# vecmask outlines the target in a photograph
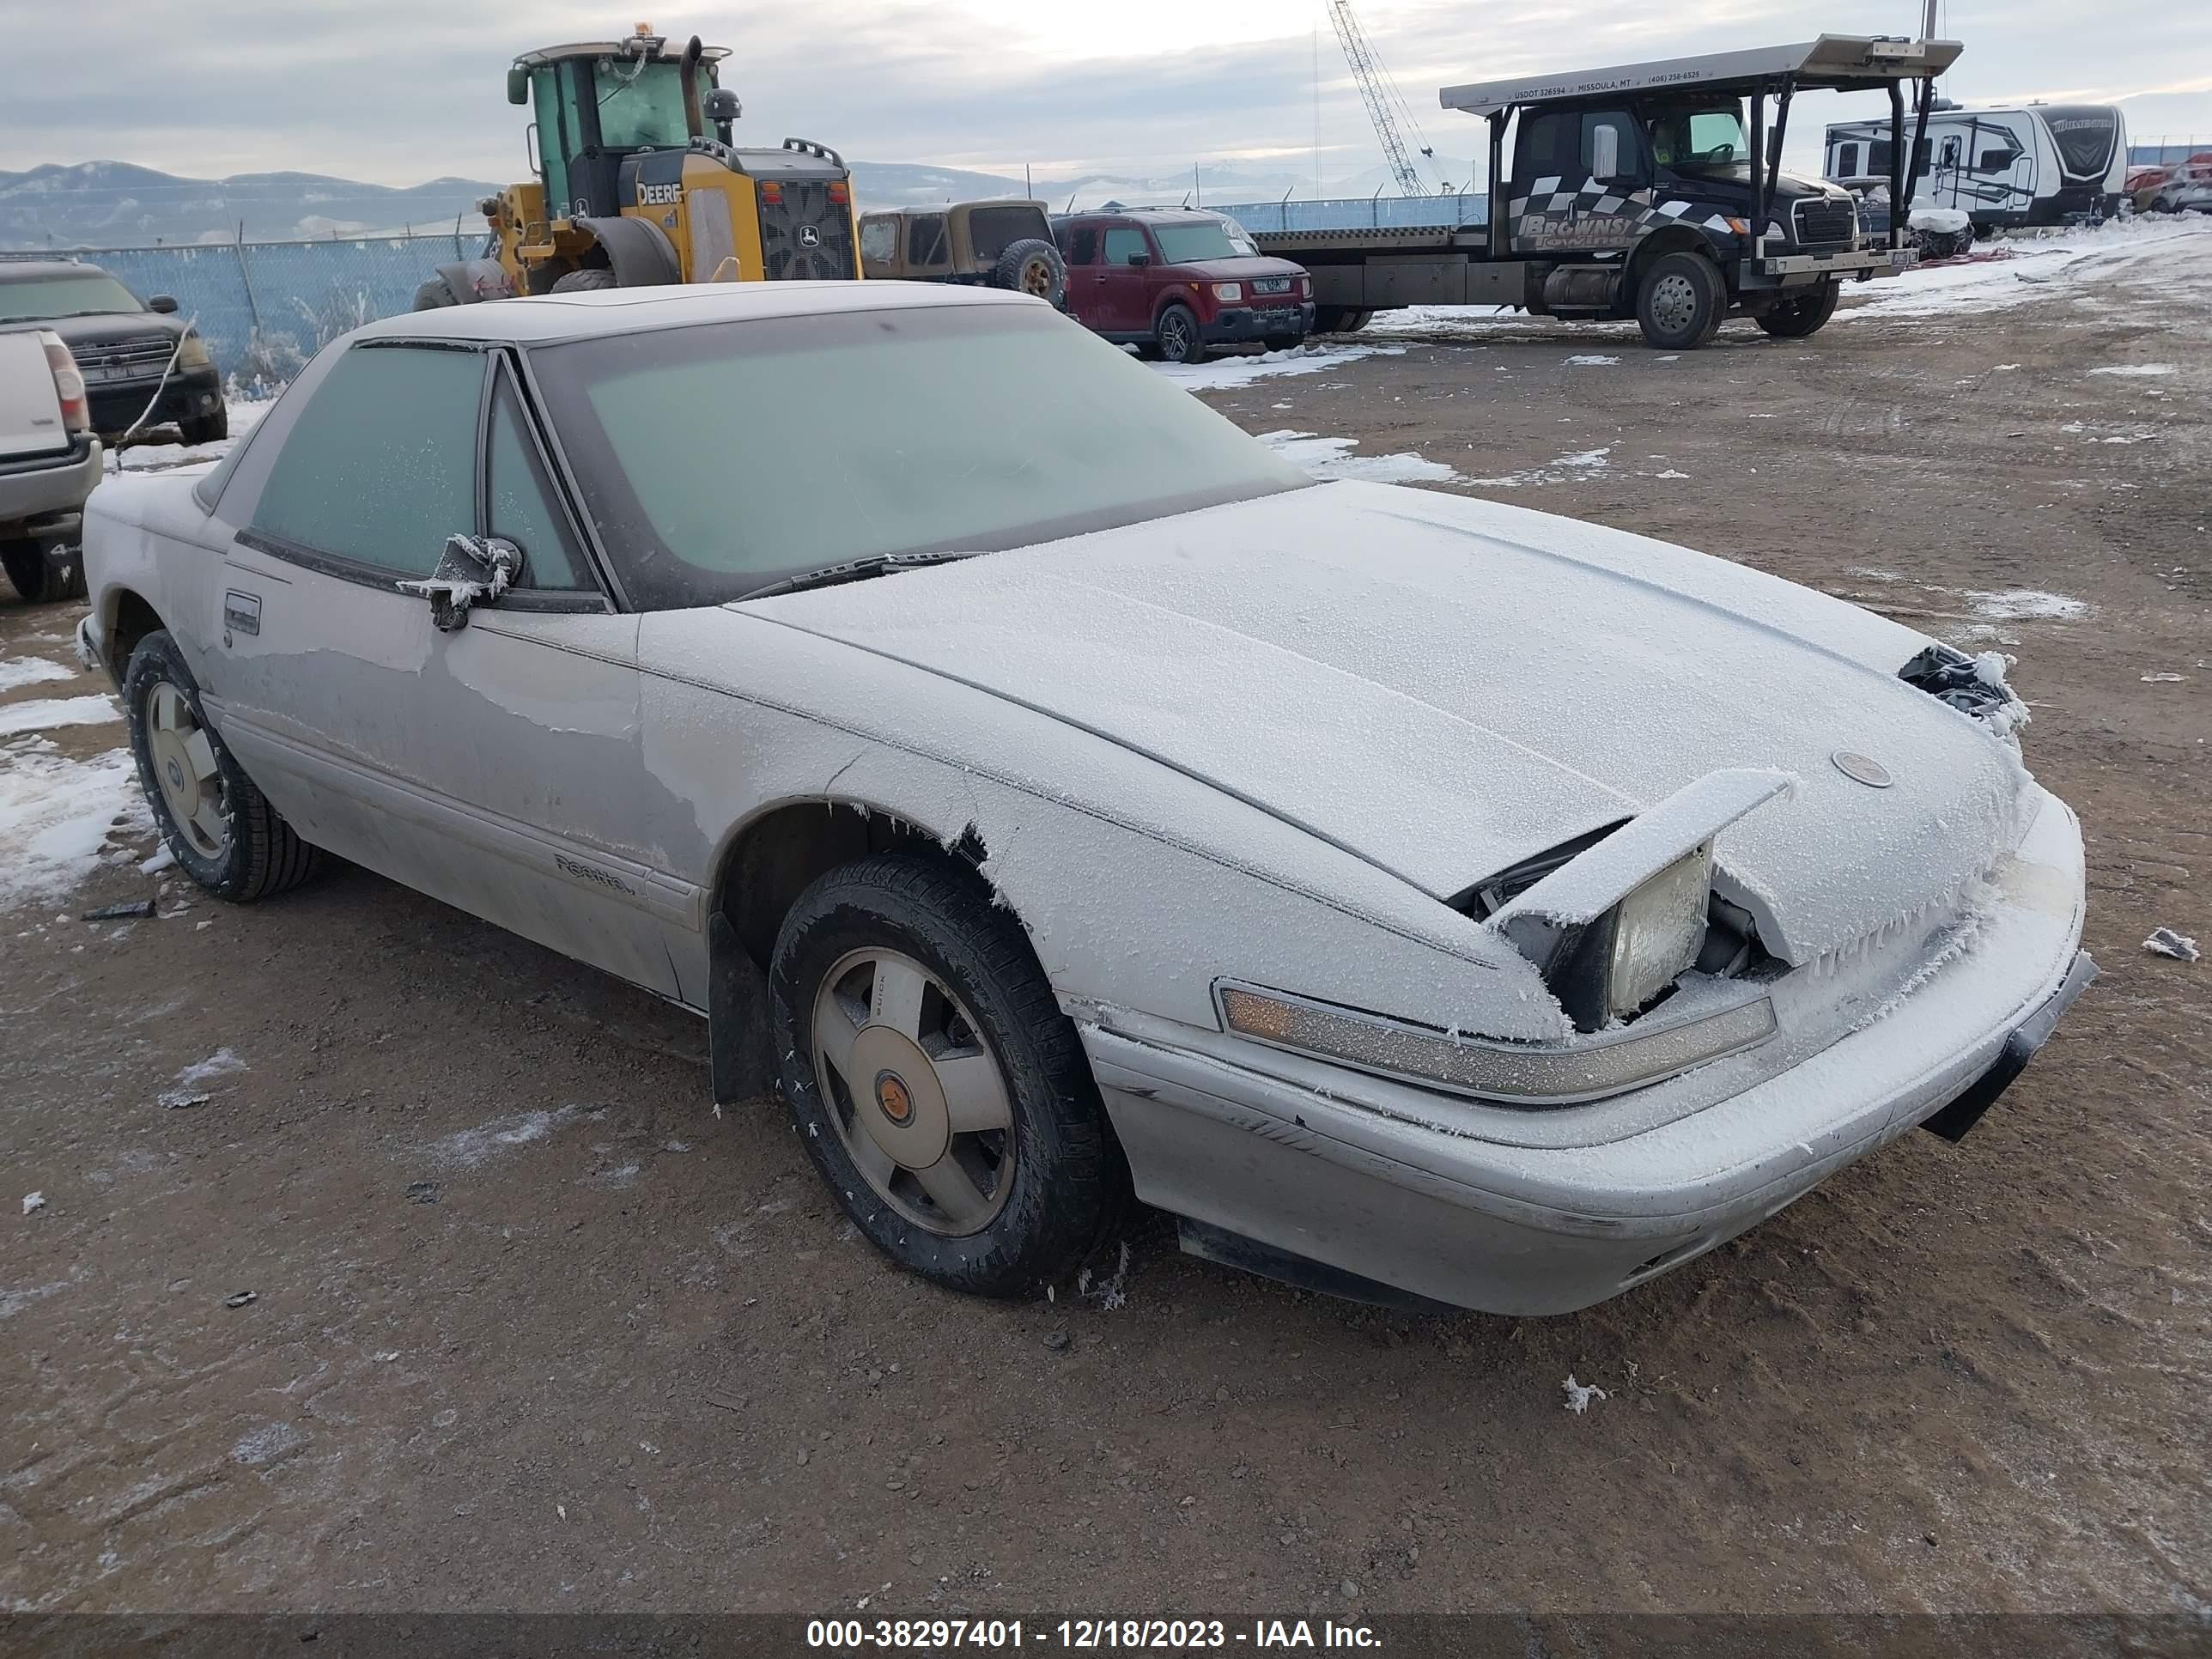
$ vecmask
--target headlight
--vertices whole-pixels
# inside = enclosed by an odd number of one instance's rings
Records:
[[[195,331],[189,331],[185,335],[178,359],[179,367],[187,369],[199,369],[212,367],[212,358],[204,343]]]
[[[1217,301],[1226,303],[1236,303],[1243,299],[1242,283],[1233,283],[1212,284],[1212,293]]]
[[[1309,297],[1313,290],[1310,278],[1307,276],[1299,276],[1297,285],[1298,295],[1302,297]]]
[[[1578,1031],[1599,1030],[1612,1019],[1634,1014],[1694,963],[1704,939],[1712,876],[1712,849],[1709,842],[1657,872],[1603,913],[1587,921],[1562,925],[1536,911],[1506,922],[1507,936],[1535,963]]]

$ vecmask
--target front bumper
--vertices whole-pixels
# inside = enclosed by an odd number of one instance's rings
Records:
[[[215,368],[178,369],[163,383],[158,375],[123,382],[92,382],[88,386],[92,424],[105,437],[114,438],[130,428],[147,410],[160,387],[159,401],[145,423],[149,426],[210,416],[223,407],[221,374]]]
[[[1316,304],[1309,302],[1277,305],[1229,307],[1221,309],[1212,322],[1200,324],[1201,337],[1209,344],[1243,343],[1295,335],[1302,338],[1312,331],[1316,313]]]
[[[2027,839],[1999,872],[1999,893],[1968,947],[1831,1045],[1697,1111],[1639,1128],[1633,1097],[1517,1115],[1528,1133],[1452,1109],[1434,1096],[1332,1067],[1295,1081],[1221,1038],[1176,1047],[1161,1030],[1116,1029],[1110,1013],[1082,1030],[1096,1075],[1143,1200],[1305,1262],[1434,1302],[1510,1315],[1564,1314],[1602,1300],[1698,1255],[1778,1212],[1828,1176],[1924,1121],[1946,1133],[1945,1109],[1962,1102],[1978,1118],[2094,975],[2079,948],[2084,878],[2078,824],[2064,805],[2048,796]]]
[[[1819,252],[1753,256],[1739,262],[1739,285],[1745,290],[1796,286],[1827,278],[1855,277],[1861,280],[1900,275],[1915,264],[1917,257],[1911,248],[1893,250],[1884,247]]]
[[[0,463],[0,531],[13,535],[48,530],[66,534],[76,528],[77,513],[100,478],[103,451],[97,439],[82,438],[69,451]]]

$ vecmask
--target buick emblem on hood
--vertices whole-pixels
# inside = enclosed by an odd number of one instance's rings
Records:
[[[1844,775],[1865,786],[1875,788],[1891,787],[1894,781],[1891,774],[1881,763],[1867,755],[1846,750],[1838,750],[1832,754],[1832,762]]]

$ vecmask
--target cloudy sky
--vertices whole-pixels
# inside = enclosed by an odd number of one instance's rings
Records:
[[[578,4],[570,0],[89,0],[100,45],[55,35],[52,0],[0,0],[0,168],[111,158],[198,176],[293,169],[401,185],[447,174],[502,179],[522,168],[524,117],[503,101],[503,69],[520,48],[624,33],[641,13],[673,37],[694,33],[736,50],[722,76],[745,100],[744,138],[769,143],[795,132],[866,160],[929,161],[1006,173],[1166,174],[1202,160],[1308,176],[1314,171],[1317,56],[1322,170],[1334,181],[1376,168],[1380,158],[1319,0],[750,0],[744,7]],[[1451,177],[1465,179],[1480,124],[1436,108],[1437,86],[1531,70],[1579,68],[1842,33],[1911,33],[1918,20],[1912,0],[1692,0],[1658,8],[1565,0],[1504,8],[1459,0],[1359,0],[1369,30]],[[1942,30],[1968,45],[1945,90],[1960,102],[2124,100],[2134,137],[2212,136],[2212,8],[2197,0],[1948,0]],[[1825,97],[1793,137],[1852,111],[1843,100]]]

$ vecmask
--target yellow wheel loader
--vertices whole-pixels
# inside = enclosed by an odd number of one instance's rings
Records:
[[[860,276],[850,173],[835,150],[797,138],[775,149],[737,148],[731,131],[741,111],[737,94],[717,85],[717,64],[729,53],[692,39],[678,52],[644,25],[623,41],[564,45],[523,53],[507,71],[508,101],[533,106],[528,139],[534,176],[479,203],[493,236],[483,258],[444,265],[416,291],[416,310],[498,298],[582,289],[727,281],[855,279]]]

